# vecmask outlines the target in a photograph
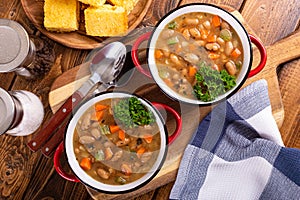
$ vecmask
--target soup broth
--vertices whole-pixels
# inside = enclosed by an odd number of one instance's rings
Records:
[[[213,100],[214,96],[207,99],[201,97],[201,94],[207,92],[213,94],[212,87],[205,87],[206,83],[198,83],[197,74],[202,75],[199,71],[202,66],[206,67],[210,70],[220,72],[218,76],[226,75],[233,81],[238,75],[243,63],[243,50],[241,42],[235,30],[225,21],[218,16],[207,13],[192,12],[180,16],[171,21],[161,32],[156,42],[154,55],[156,64],[158,68],[160,78],[173,90],[179,94],[191,99],[199,99],[205,101]],[[220,95],[233,87],[235,83],[230,88],[226,88],[227,83],[224,83],[224,90],[216,94]],[[194,93],[199,93],[198,89],[195,85],[202,87],[200,96]],[[210,72],[208,73],[217,74],[214,72]]]
[[[140,178],[150,171],[154,164],[159,153],[161,140],[158,126],[155,121],[149,124],[143,125],[137,125],[129,128],[123,125],[118,123],[114,116],[118,111],[113,108],[125,99],[107,99],[97,103],[89,108],[78,121],[74,134],[74,138],[73,142],[74,146],[74,152],[79,165],[90,176],[96,180],[106,184],[119,185],[130,183]]]

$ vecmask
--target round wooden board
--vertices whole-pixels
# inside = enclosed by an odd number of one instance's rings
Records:
[[[43,11],[44,1],[42,0],[21,0],[22,5],[25,12],[28,17],[33,23],[39,31],[40,31],[48,37],[68,47],[79,49],[92,49],[103,46],[103,43],[111,42],[120,39],[119,37],[95,37],[89,36],[84,34],[79,31],[64,33],[50,32],[45,29],[43,25],[44,17],[44,9]],[[128,16],[128,33],[136,28],[140,23],[143,19],[147,12],[153,0],[139,0],[135,7]]]

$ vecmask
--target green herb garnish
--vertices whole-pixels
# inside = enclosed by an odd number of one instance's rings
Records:
[[[105,156],[103,151],[102,150],[98,150],[95,154],[94,156],[96,161],[100,161],[104,160]]]
[[[200,100],[207,102],[207,101],[211,101],[217,98],[218,96],[223,94],[232,88],[236,85],[235,77],[228,74],[229,73],[225,70],[221,70],[220,72],[216,70],[213,70],[209,65],[208,67],[205,63],[201,63],[200,68],[195,75],[196,83],[193,88],[195,96]]]
[[[101,125],[100,124],[99,129],[102,135],[107,135],[111,134],[111,133],[108,126],[106,125]]]
[[[172,37],[167,40],[167,44],[169,45],[173,45],[179,43],[179,41],[178,37],[174,36],[176,37]]]
[[[153,113],[146,108],[136,97],[131,97],[129,98],[121,99],[113,108],[114,117],[123,125],[129,128],[131,128],[139,126],[148,125],[156,121],[155,120]]]
[[[120,176],[118,176],[117,178],[116,176],[115,182],[116,182],[122,185],[125,184],[126,184],[127,180],[126,182],[126,179]]]
[[[168,25],[168,29],[175,29],[177,27],[177,23],[174,21],[170,22]]]

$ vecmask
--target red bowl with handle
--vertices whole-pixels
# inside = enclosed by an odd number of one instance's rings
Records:
[[[60,144],[55,153],[54,158],[54,166],[59,175],[67,180],[75,182],[80,182],[91,188],[101,192],[110,193],[122,193],[134,190],[144,185],[154,178],[161,168],[165,160],[169,145],[177,138],[181,131],[182,125],[182,121],[180,115],[172,108],[164,104],[156,102],[150,102],[138,96],[123,92],[105,92],[99,94],[82,104],[76,111],[69,122],[65,135],[64,142]],[[112,100],[117,99],[130,98],[133,97],[137,98],[153,115],[159,131],[155,134],[160,134],[159,147],[156,151],[156,156],[152,166],[143,176],[136,180],[127,184],[115,185],[105,183],[95,179],[89,175],[88,175],[86,170],[82,168],[77,160],[75,146],[74,140],[75,136],[74,133],[77,128],[78,131],[78,124],[85,112],[98,102],[101,102],[110,99]],[[159,110],[165,110],[166,112],[174,117],[176,123],[176,127],[173,133],[169,136],[165,122],[160,113]],[[63,151],[65,152],[68,163],[73,173],[71,174],[67,173],[61,165],[60,161]],[[132,153],[132,151],[125,152],[125,149],[123,155],[127,153]],[[115,168],[117,169],[119,164],[116,164]],[[132,156],[136,156],[134,152]],[[132,165],[126,161],[128,165]],[[132,174],[135,173],[132,169]],[[110,147],[113,148],[118,149],[120,148]],[[106,165],[108,163],[111,161],[107,161]]]
[[[246,30],[239,20],[229,12],[215,5],[196,3],[198,4],[188,4],[171,11],[160,20],[153,31],[146,33],[138,38],[134,44],[132,50],[132,58],[135,65],[138,70],[149,78],[153,78],[160,88],[169,96],[182,102],[201,105],[209,105],[225,99],[234,94],[243,84],[246,80],[260,72],[266,64],[267,56],[266,50],[262,42],[252,35],[248,34]],[[240,66],[240,70],[236,78],[236,84],[234,87],[212,100],[204,101],[195,98],[193,99],[189,98],[178,93],[171,89],[168,84],[164,81],[160,74],[158,65],[155,57],[155,53],[158,43],[160,43],[159,38],[162,33],[170,23],[179,17],[192,13],[205,13],[217,16],[223,21],[227,22],[240,39],[243,54],[242,65]],[[148,69],[142,66],[138,56],[139,48],[144,41],[148,41],[147,52],[147,61]],[[257,67],[256,67],[251,70],[253,57],[252,46],[252,42],[257,47],[261,55],[260,62]],[[177,55],[176,50],[167,52]],[[181,42],[182,50],[183,48],[183,42],[190,42],[190,40]],[[206,49],[207,54],[214,51]],[[203,26],[202,23],[196,26]],[[195,43],[200,42],[195,39]],[[191,34],[191,30],[190,32],[187,34]]]

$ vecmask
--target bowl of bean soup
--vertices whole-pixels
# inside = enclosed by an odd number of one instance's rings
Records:
[[[66,130],[64,142],[57,149],[54,156],[54,165],[57,172],[65,179],[76,182],[81,182],[87,186],[101,192],[110,193],[122,193],[131,191],[144,185],[154,178],[162,166],[164,162],[169,144],[178,136],[181,130],[181,117],[174,109],[164,104],[154,102],[150,102],[138,96],[132,94],[121,92],[104,92],[84,102],[76,111],[69,123]],[[168,135],[165,123],[159,111],[163,109],[175,117],[176,127],[173,134]],[[66,173],[60,164],[60,158],[64,150],[69,165],[73,174]]]
[[[242,86],[246,79],[256,74],[262,70],[266,62],[267,55],[264,47],[260,40],[249,34],[237,18],[229,12],[217,6],[208,4],[188,4],[171,11],[160,20],[153,31],[146,33],[137,39],[132,48],[132,58],[135,65],[140,72],[151,78],[153,78],[160,88],[169,96],[180,101],[193,104],[203,105],[207,105],[215,103],[225,99],[232,95]],[[147,63],[149,70],[142,67],[138,54],[139,47],[144,41],[148,41],[147,52]],[[252,42],[258,48],[262,59],[257,67],[251,70],[253,57],[252,52]]]

